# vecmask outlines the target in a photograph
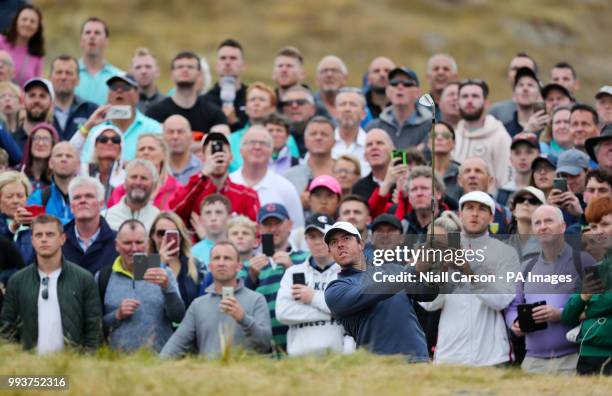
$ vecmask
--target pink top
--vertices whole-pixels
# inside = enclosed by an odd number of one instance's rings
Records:
[[[157,192],[153,204],[162,211],[170,210],[169,203],[177,189],[183,186],[173,177],[168,175],[166,181]],[[107,205],[108,209],[118,203],[126,193],[124,185],[123,183],[114,189],[108,201]]]
[[[28,54],[27,47],[28,46],[18,45],[14,47],[9,43],[7,41],[5,35],[0,35],[0,49],[8,52],[11,56],[13,60],[15,73],[15,80],[22,89],[26,81],[34,77],[38,77],[42,76],[44,65],[44,57],[35,56]]]

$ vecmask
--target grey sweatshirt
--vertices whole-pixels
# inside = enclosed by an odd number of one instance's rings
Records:
[[[219,305],[222,296],[216,292],[214,283],[205,290],[207,294],[194,300],[187,310],[185,317],[178,328],[162,349],[161,356],[165,358],[181,356],[195,348],[201,354],[213,358],[218,357],[221,352],[221,333],[225,334],[224,339],[232,339],[231,346],[243,346],[264,353],[270,350],[272,333],[271,326],[271,321],[264,296],[247,288],[240,281],[233,294],[244,310],[244,316],[241,322],[237,323],[232,317],[220,310]]]

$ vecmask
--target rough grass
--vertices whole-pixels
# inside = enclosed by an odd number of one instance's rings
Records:
[[[317,61],[326,54],[335,53],[347,62],[350,74],[349,83],[360,86],[363,73],[374,56],[386,54],[399,63],[413,67],[424,80],[426,61],[431,54],[440,51],[449,52],[457,58],[462,76],[486,78],[492,88],[492,99],[507,98],[510,92],[505,76],[509,59],[518,51],[525,50],[537,59],[542,69],[541,78],[548,81],[548,70],[556,61],[565,60],[575,65],[582,80],[582,88],[578,95],[580,99],[592,101],[594,92],[605,83],[610,83],[609,67],[612,63],[612,52],[608,50],[611,35],[612,3],[606,0],[366,0],[310,0],[306,1],[262,0],[241,1],[233,0],[38,0],[44,12],[44,21],[50,58],[62,52],[79,55],[78,39],[80,24],[87,16],[97,15],[109,21],[112,37],[107,56],[112,63],[128,69],[132,53],[139,46],[150,47],[158,56],[162,66],[162,87],[170,88],[168,62],[179,49],[191,48],[214,62],[215,47],[223,38],[232,37],[239,39],[245,47],[248,66],[244,76],[247,81],[261,80],[269,82],[274,54],[281,47],[289,44],[298,46],[305,55],[308,81],[312,86]]]
[[[150,353],[144,351],[127,357],[105,349],[92,356],[81,356],[71,353],[40,357],[19,351],[16,346],[4,345],[0,347],[0,372],[4,375],[64,375],[69,377],[70,389],[67,393],[75,395],[110,395],[115,394],[148,395],[190,395],[194,394],[253,395],[257,394],[274,395],[375,395],[401,394],[434,396],[439,395],[608,395],[612,385],[612,378],[596,377],[566,377],[526,375],[516,369],[473,368],[442,366],[427,364],[409,365],[399,358],[374,356],[361,351],[349,356],[333,355],[276,361],[269,358],[235,352],[224,362],[190,358],[174,361],[162,361]],[[22,394],[33,394],[23,390]]]

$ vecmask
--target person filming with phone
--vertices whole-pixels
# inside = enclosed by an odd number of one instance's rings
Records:
[[[230,348],[242,346],[263,353],[269,352],[272,330],[266,300],[261,294],[244,287],[243,281],[236,278],[242,266],[238,250],[231,242],[221,241],[214,246],[211,252],[210,268],[215,282],[206,289],[206,295],[195,299],[187,311],[183,321],[161,351],[161,358],[179,357],[192,350],[195,345],[196,353],[210,357],[216,357],[227,352]]]
[[[582,197],[586,187],[586,173],[589,167],[589,157],[584,153],[576,149],[569,149],[562,153],[559,157],[556,170],[558,176],[553,181],[553,187],[548,198],[549,203],[558,207],[563,211],[565,220],[569,225],[576,221],[584,212],[586,205]]]

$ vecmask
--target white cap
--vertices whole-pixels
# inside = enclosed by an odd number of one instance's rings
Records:
[[[522,195],[524,193],[528,193],[532,195],[536,198],[542,203],[540,204],[546,204],[546,200],[544,192],[537,188],[532,186],[527,186],[527,187],[517,190],[513,195],[512,201],[513,200],[518,196]]]
[[[357,237],[361,242],[361,236],[359,232],[354,225],[348,222],[344,221],[339,221],[334,223],[332,227],[327,230],[324,236],[324,240],[326,244],[329,244],[329,239],[336,231],[341,230],[353,235],[357,236]]]
[[[459,206],[462,210],[464,203],[469,202],[477,202],[483,204],[487,206],[491,209],[491,214],[495,214],[496,205],[492,197],[488,194],[484,192],[480,191],[474,191],[463,195],[459,201]]]
[[[36,85],[43,86],[45,89],[49,94],[52,100],[54,100],[55,96],[53,87],[52,83],[48,80],[43,78],[37,77],[36,77],[29,79],[24,85],[24,89],[23,87],[24,92],[27,92],[30,88],[32,86]]]

